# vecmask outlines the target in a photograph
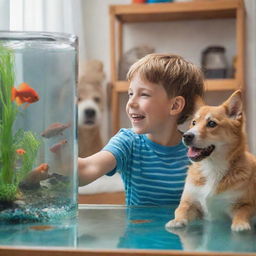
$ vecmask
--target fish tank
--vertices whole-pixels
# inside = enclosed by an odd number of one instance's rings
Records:
[[[76,36],[62,33],[21,32],[0,31],[0,223],[15,223],[46,222],[74,218],[77,214],[77,144],[76,121],[77,117],[76,90],[78,68],[77,63],[77,50],[78,40]]]

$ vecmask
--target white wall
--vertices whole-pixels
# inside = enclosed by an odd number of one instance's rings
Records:
[[[92,59],[97,59],[101,60],[104,64],[104,70],[106,74],[105,89],[105,93],[106,91],[107,82],[110,81],[110,60],[109,27],[108,7],[112,4],[129,4],[131,0],[83,0],[82,3],[84,11],[84,18],[85,16],[84,24],[85,30],[86,52],[85,54],[89,60]],[[109,125],[110,116],[106,101],[105,108],[103,118],[103,122],[101,131],[104,142],[108,142],[110,131],[110,123]]]
[[[124,28],[124,49],[125,51],[133,47],[146,44],[154,47],[157,52],[169,52],[179,54],[197,64],[200,65],[200,53],[205,47],[216,44],[225,46],[227,58],[230,66],[232,58],[236,51],[235,47],[235,20],[225,20],[182,21],[161,23],[149,23],[127,24]],[[108,81],[110,78],[110,57],[109,34],[109,27],[108,6],[111,4],[126,4],[131,2],[131,0],[84,0],[85,20],[85,31],[87,47],[87,55],[89,59],[97,58],[103,61]],[[255,4],[255,0],[245,0],[247,11],[246,24],[247,22],[247,56],[246,60],[247,98],[247,120],[249,135],[251,141],[250,145],[252,150],[256,153],[256,136],[253,137],[255,124],[254,117],[256,110],[256,104],[255,99],[256,93],[255,89],[256,83],[255,71],[256,59],[255,49],[256,45],[255,34],[256,28],[255,15],[256,11]],[[231,92],[212,92],[207,94],[207,100],[209,104],[218,104],[224,100]],[[121,115],[122,126],[129,127],[129,123],[124,112]],[[122,109],[124,109],[127,95],[122,95]]]
[[[9,5],[8,1],[4,0],[0,0],[0,30],[8,30],[9,28]]]

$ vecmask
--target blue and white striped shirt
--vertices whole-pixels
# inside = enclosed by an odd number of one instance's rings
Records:
[[[113,175],[116,171],[120,172],[125,186],[126,198],[126,205],[163,205],[178,204],[183,190],[187,169],[189,164],[189,160],[186,154],[187,150],[181,141],[177,146],[165,146],[155,143],[148,139],[145,134],[137,134],[129,129],[121,129],[109,142],[103,149],[105,151],[109,151],[115,156],[117,163],[116,168],[107,175]]]

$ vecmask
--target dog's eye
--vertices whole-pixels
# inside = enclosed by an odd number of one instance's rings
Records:
[[[78,97],[78,101],[81,101],[81,99],[82,98]]]
[[[101,102],[100,101],[100,97],[94,97],[94,101],[97,103]]]
[[[217,123],[216,122],[211,120],[211,122],[210,120],[207,124],[207,127],[213,128],[217,126]]]
[[[193,127],[194,125],[195,127],[196,122],[194,119],[192,122]]]

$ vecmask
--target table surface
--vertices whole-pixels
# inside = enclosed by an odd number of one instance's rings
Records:
[[[173,233],[165,229],[165,223],[172,218],[175,208],[174,206],[162,207],[129,207],[114,205],[79,205],[79,214],[77,219],[61,221],[57,223],[43,223],[17,224],[10,225],[0,224],[0,249],[10,246],[27,248],[34,247],[40,247],[49,248],[53,247],[70,248],[78,250],[91,249],[102,249],[106,250],[113,249],[136,249],[159,250],[173,250],[195,252],[234,252],[239,253],[256,252],[256,232],[254,229],[248,232],[235,233],[230,230],[230,219],[224,219],[210,222],[208,221],[195,221],[186,228],[177,230]]]

